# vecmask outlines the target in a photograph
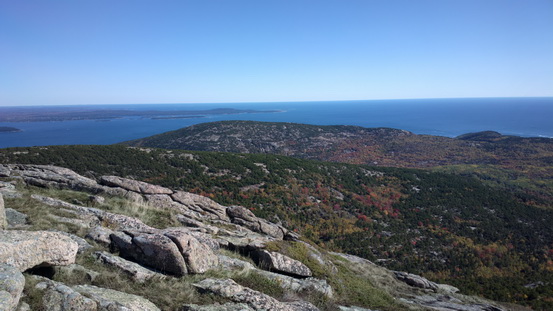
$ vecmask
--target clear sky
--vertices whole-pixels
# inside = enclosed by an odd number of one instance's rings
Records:
[[[167,103],[290,101],[462,97],[553,96],[553,0],[213,0],[147,0],[0,0],[0,105]]]

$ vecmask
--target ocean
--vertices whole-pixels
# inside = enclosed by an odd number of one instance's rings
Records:
[[[249,103],[203,104],[151,104],[86,106],[92,109],[161,110],[203,110],[219,108],[226,108],[262,110],[277,110],[281,112],[265,113],[215,115],[182,119],[154,119],[142,117],[125,117],[116,119],[38,122],[0,122],[0,127],[13,127],[21,129],[21,132],[0,132],[0,148],[10,147],[85,144],[111,144],[149,136],[177,129],[199,123],[227,120],[246,120],[303,123],[319,125],[354,125],[366,127],[387,127],[407,130],[416,133],[452,137],[467,133],[488,130],[496,131],[506,135],[553,138],[553,97],[545,98],[479,98],[390,100],[307,102]]]

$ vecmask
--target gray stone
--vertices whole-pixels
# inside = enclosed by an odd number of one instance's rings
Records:
[[[70,238],[78,244],[78,253],[82,253],[91,248],[92,248],[92,245],[91,245],[84,239],[76,235],[62,231],[53,230],[49,230],[49,231],[54,232],[56,232],[64,235]]]
[[[252,253],[252,257],[261,268],[271,271],[282,273],[296,277],[308,277],[312,276],[312,272],[307,266],[300,262],[282,254],[275,252],[271,252],[264,250],[258,250]]]
[[[18,268],[21,272],[39,265],[43,266],[66,265],[74,263],[78,248],[78,244],[68,237],[60,233],[45,231],[27,231],[5,230],[0,232],[0,262],[9,264]]]
[[[0,192],[0,230],[4,230],[8,228],[8,223],[4,205],[4,202],[2,194]]]
[[[254,251],[256,250],[265,248],[267,243],[275,240],[273,238],[250,231],[251,232],[245,232],[241,234],[225,235],[218,236],[219,244],[227,245],[228,248],[232,250],[238,250],[246,252]]]
[[[283,303],[291,309],[291,310],[298,311],[319,311],[319,309],[312,304],[306,301],[300,300],[296,301],[288,302]]]
[[[160,311],[160,309],[151,302],[145,298],[138,296],[117,291],[116,290],[101,288],[89,285],[80,285],[72,287],[74,290],[98,303],[99,310],[112,311]]]
[[[83,190],[93,192],[98,192],[102,191],[102,187],[100,186],[93,180],[82,176],[69,169],[54,166],[40,165],[8,165],[12,175],[21,176],[26,183],[38,186],[52,188],[63,188],[75,190]]]
[[[8,224],[9,229],[25,228],[28,224],[28,216],[25,214],[11,208],[6,208],[5,211]]]
[[[96,259],[104,264],[114,267],[118,269],[131,277],[134,281],[142,283],[155,277],[161,278],[166,277],[162,274],[154,271],[150,269],[144,267],[136,263],[106,252],[95,252],[93,255]]]
[[[25,284],[25,279],[22,273],[16,268],[10,265],[0,264],[0,310],[15,310],[19,303]]]
[[[44,291],[44,294],[42,298],[42,303],[45,310],[49,311],[97,311],[97,303],[94,301],[82,295],[71,288],[61,283],[52,281],[44,281],[36,285],[37,289]]]
[[[131,191],[143,194],[172,194],[173,192],[172,190],[167,188],[143,182],[125,178],[114,176],[101,176],[100,179],[100,184],[112,187],[117,187],[125,189]]]
[[[185,261],[178,248],[171,239],[161,234],[154,234],[138,232],[133,232],[131,236],[123,233],[115,233],[110,236],[114,245],[118,250],[122,257],[152,268],[158,271],[179,276],[185,275],[188,272]]]
[[[222,220],[226,222],[231,222],[226,212],[226,207],[225,207],[206,197],[191,193],[182,191],[177,191],[170,196],[175,201],[183,205],[189,209],[197,212],[202,214],[206,218],[214,219],[218,220]]]
[[[3,165],[1,165],[0,168],[0,177],[9,177],[11,174],[11,172],[9,168]]]
[[[189,273],[204,273],[208,270],[218,265],[218,257],[213,252],[211,248],[201,243],[194,237],[184,230],[174,229],[173,230],[165,231],[164,235],[171,239],[176,245],[184,258]]]
[[[394,274],[397,279],[404,282],[409,285],[415,287],[432,290],[433,291],[437,291],[439,286],[435,283],[430,281],[423,277],[405,272],[394,271]]]

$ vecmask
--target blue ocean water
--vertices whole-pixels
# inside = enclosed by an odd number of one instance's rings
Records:
[[[226,108],[283,111],[276,113],[262,113],[227,115],[214,115],[201,118],[179,119],[154,119],[138,117],[128,117],[103,121],[89,120],[46,122],[0,122],[0,126],[18,127],[23,132],[9,133],[0,133],[0,148],[22,146],[35,146],[81,144],[110,144],[166,132],[199,123],[226,120],[247,120],[302,123],[322,125],[356,125],[366,127],[387,127],[407,130],[415,133],[454,137],[465,133],[488,130],[496,131],[506,135],[513,135],[529,137],[553,137],[553,98],[491,98],[445,99],[383,100],[359,101],[253,103],[204,104],[155,104],[96,106],[88,108],[107,109],[157,110],[204,110],[216,108]]]

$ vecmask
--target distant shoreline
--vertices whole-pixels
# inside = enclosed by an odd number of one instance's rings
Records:
[[[275,110],[264,110],[225,108],[219,108],[204,110],[142,110],[120,109],[87,109],[83,108],[73,109],[65,109],[58,107],[38,107],[34,109],[24,109],[16,107],[0,107],[0,122],[39,122],[62,121],[102,120],[110,120],[128,117],[140,117],[154,119],[179,119],[202,118],[208,116],[243,114],[270,113],[282,112]]]
[[[17,128],[11,127],[0,127],[0,133],[7,133],[22,132],[22,130]]]

